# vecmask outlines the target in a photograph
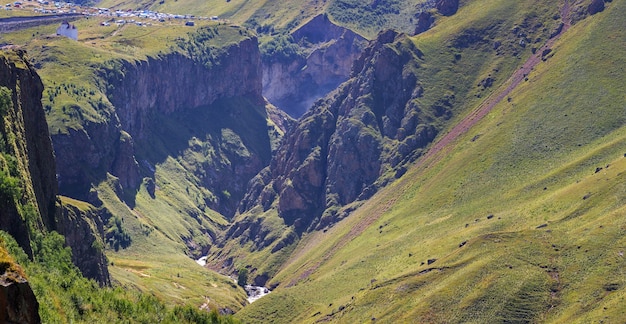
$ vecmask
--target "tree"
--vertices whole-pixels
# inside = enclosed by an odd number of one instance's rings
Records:
[[[248,271],[247,269],[242,267],[238,271],[238,278],[237,282],[239,286],[243,287],[247,284],[248,276]]]

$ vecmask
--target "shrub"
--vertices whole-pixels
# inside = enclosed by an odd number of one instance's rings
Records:
[[[248,280],[248,271],[247,269],[242,267],[238,271],[238,277],[237,284],[242,287],[246,285]]]
[[[290,35],[286,34],[282,34],[275,37],[269,41],[260,45],[261,56],[263,61],[269,63],[275,62],[290,61],[297,59],[299,57],[304,57],[304,54],[300,46],[296,43]]]
[[[10,109],[12,109],[13,105],[12,98],[12,91],[5,87],[0,87],[0,116],[5,116]]]

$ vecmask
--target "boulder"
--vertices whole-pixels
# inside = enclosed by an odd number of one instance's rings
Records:
[[[438,0],[435,6],[440,13],[445,16],[449,16],[453,15],[457,12],[459,5],[459,0]]]
[[[422,11],[417,17],[418,22],[415,31],[415,35],[420,34],[430,29],[434,23],[435,19],[432,13],[426,11]]]
[[[588,13],[591,15],[593,15],[599,12],[602,12],[605,8],[604,0],[592,0],[588,7],[587,8]]]
[[[0,323],[40,323],[41,321],[38,311],[39,305],[33,292],[27,281],[19,274],[11,271],[7,271],[0,276]]]

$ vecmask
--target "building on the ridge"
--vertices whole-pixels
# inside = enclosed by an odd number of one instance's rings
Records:
[[[59,27],[58,27],[56,32],[58,36],[59,35],[64,36],[74,40],[77,40],[78,36],[78,30],[76,26],[72,24],[71,24],[67,21],[63,21]]]

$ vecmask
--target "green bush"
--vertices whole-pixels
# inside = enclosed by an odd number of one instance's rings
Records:
[[[238,277],[237,284],[242,287],[246,285],[248,280],[248,271],[247,269],[242,267],[238,271]]]
[[[21,196],[21,181],[17,178],[10,175],[6,172],[0,169],[0,197],[6,201],[17,198]]]
[[[12,236],[0,230],[0,243],[24,269],[40,306],[39,312],[43,323],[208,323],[238,323],[230,316],[221,316],[215,310],[211,312],[202,311],[195,307],[187,305],[168,307],[155,296],[137,291],[109,287],[101,288],[95,281],[84,278],[77,268],[71,263],[71,250],[64,246],[64,237],[56,232],[35,235],[32,241],[35,259],[31,261]]]
[[[131,236],[123,227],[121,217],[115,216],[109,219],[105,236],[106,241],[108,242],[109,246],[117,251],[121,248],[124,249],[128,247],[132,242]]]
[[[375,27],[375,29],[385,26],[387,23],[387,16],[400,14],[400,0],[381,0],[372,2],[368,2],[357,0],[338,0],[331,3],[329,10],[329,14],[337,21],[341,23],[356,25],[360,28],[365,29]]]
[[[12,98],[12,91],[5,87],[0,87],[0,116],[5,116],[9,110],[13,107]]]
[[[271,40],[260,45],[261,57],[263,62],[269,63],[295,60],[299,57],[304,57],[304,54],[300,46],[296,43],[290,35],[286,34],[281,34],[271,39]]]

